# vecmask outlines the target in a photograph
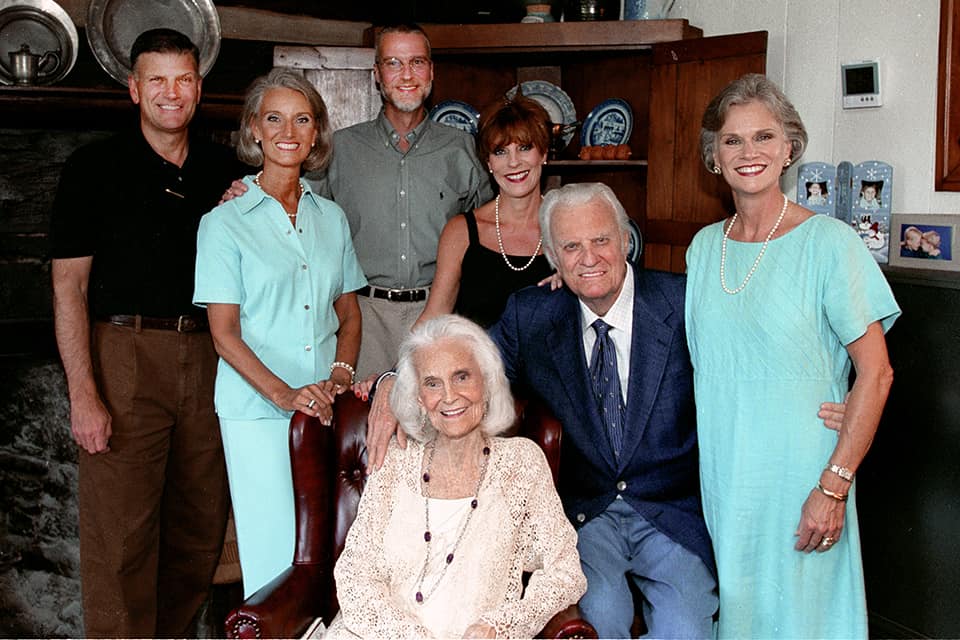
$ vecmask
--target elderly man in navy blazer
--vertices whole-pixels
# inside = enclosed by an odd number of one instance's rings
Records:
[[[627,215],[612,190],[602,184],[570,184],[546,194],[539,217],[547,256],[563,278],[566,288],[560,291],[531,287],[514,294],[490,334],[501,350],[508,378],[540,397],[563,424],[564,437],[558,489],[567,514],[578,530],[578,548],[589,587],[579,606],[601,638],[628,638],[635,610],[628,581],[633,581],[643,595],[643,616],[651,638],[711,638],[713,618],[718,606],[715,565],[700,503],[692,369],[685,340],[684,317],[685,278],[681,275],[635,269],[626,259],[629,236]],[[393,429],[383,425],[392,424],[383,392],[371,410],[367,445],[371,463],[378,467]]]
[[[539,217],[547,255],[567,285],[561,292],[529,287],[512,296],[502,317],[490,332],[501,351],[509,379],[524,385],[544,401],[563,424],[564,438],[558,490],[569,518],[578,529],[580,559],[589,587],[580,604],[584,614],[602,637],[628,637],[635,608],[627,581],[632,580],[643,595],[643,613],[650,638],[710,637],[718,604],[714,561],[700,503],[692,369],[685,339],[684,318],[685,276],[634,268],[626,259],[629,238],[626,213],[611,189],[602,184],[570,184],[546,194]],[[604,351],[608,369],[602,372]]]

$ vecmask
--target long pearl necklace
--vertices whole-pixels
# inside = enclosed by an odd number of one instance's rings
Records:
[[[783,195],[783,205],[779,215],[774,225],[768,234],[756,259],[743,281],[737,288],[732,290],[727,287],[725,280],[725,261],[728,237],[737,219],[738,211],[734,214],[729,225],[723,235],[721,251],[720,273],[721,285],[724,292],[731,295],[737,294],[743,290],[755,272],[766,250],[771,239],[779,227],[787,210],[789,202],[787,196]]]
[[[262,175],[263,171],[262,170],[254,176],[253,181],[255,185],[266,193],[267,193],[260,183],[260,179]],[[304,189],[302,182],[298,182],[299,192],[298,196],[298,200],[303,197]],[[293,219],[297,217],[297,212],[291,213],[287,212],[286,214],[289,218]]]
[[[543,236],[541,231],[537,246],[529,260],[523,267],[515,267],[510,261],[505,251],[502,239],[501,230],[499,219],[499,207],[500,195],[498,194],[495,199],[495,224],[499,250],[504,261],[509,268],[515,272],[519,272],[523,271],[532,265],[538,254],[542,245]]]
[[[478,478],[474,497],[471,501],[469,510],[462,526],[454,543],[453,550],[447,554],[444,564],[431,589],[424,595],[423,586],[429,564],[432,535],[430,529],[430,470],[436,449],[436,444],[434,440],[428,454],[426,469],[423,474],[423,489],[425,500],[425,526],[424,539],[426,543],[426,553],[423,567],[419,576],[415,599],[418,604],[425,602],[435,591],[453,560],[474,512],[478,506],[479,491],[484,479],[487,469],[490,452],[489,444],[485,443],[482,449],[482,459],[481,468]]]

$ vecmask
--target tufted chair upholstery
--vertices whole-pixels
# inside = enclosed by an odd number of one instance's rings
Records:
[[[290,422],[290,445],[296,517],[296,541],[292,565],[226,617],[227,638],[246,638],[299,637],[316,617],[331,621],[339,609],[333,576],[333,567],[343,548],[348,530],[354,520],[365,483],[366,450],[365,443],[367,404],[348,393],[339,396],[334,406],[333,427],[325,427],[314,418],[296,411]],[[517,434],[532,438],[543,449],[556,482],[560,459],[561,425],[540,403],[518,401]],[[575,605],[555,615],[540,635],[546,638],[596,638],[596,631],[581,616]]]

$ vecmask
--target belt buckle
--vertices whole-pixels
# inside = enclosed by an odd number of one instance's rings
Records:
[[[391,289],[387,289],[387,301],[400,301],[399,298],[396,300],[394,300],[394,294],[401,294],[404,292],[401,290]]]
[[[183,325],[185,320],[188,321],[190,320],[189,316],[184,315],[179,315],[177,321],[177,325],[176,330],[179,334],[185,331]]]

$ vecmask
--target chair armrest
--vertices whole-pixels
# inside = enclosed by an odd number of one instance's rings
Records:
[[[578,605],[574,604],[556,614],[547,624],[538,636],[540,638],[584,638],[595,639],[599,637],[593,626],[584,619]]]
[[[327,601],[326,590],[331,581],[328,571],[321,564],[294,564],[256,592],[239,607],[226,617],[225,628],[227,638],[298,638],[314,620],[322,615],[323,603]]]

